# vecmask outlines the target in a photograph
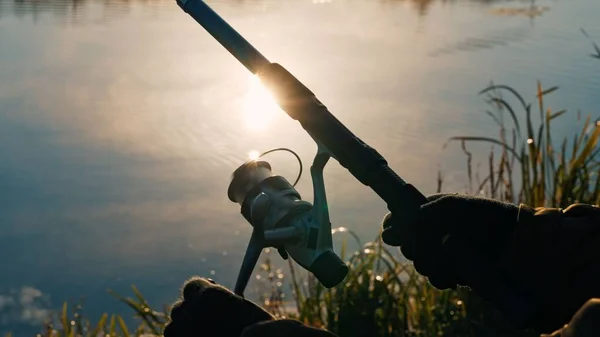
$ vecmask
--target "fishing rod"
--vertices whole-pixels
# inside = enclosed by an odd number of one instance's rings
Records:
[[[242,264],[234,290],[241,297],[264,247],[276,247],[284,259],[289,256],[300,265],[314,275],[319,282],[329,289],[343,282],[348,272],[348,267],[333,251],[332,236],[323,176],[323,169],[330,158],[335,159],[363,184],[371,188],[386,204],[388,209],[396,219],[402,219],[403,226],[408,226],[416,220],[417,212],[428,200],[421,192],[398,176],[389,166],[384,157],[346,128],[306,86],[279,64],[271,62],[202,0],[177,0],[178,5],[196,21],[271,91],[278,105],[292,118],[300,123],[317,145],[317,152],[310,169],[313,185],[313,203],[303,200],[292,184],[281,176],[273,174],[270,164],[264,161],[252,160],[243,164],[234,172],[228,191],[228,199],[241,205],[241,213],[254,228]],[[503,307],[515,322],[524,322],[529,319],[533,311],[530,304],[511,290],[501,276],[477,256],[473,256],[469,261],[459,261],[456,265],[458,275],[470,273],[478,276],[470,285],[484,298]],[[462,249],[463,245],[452,237],[444,243],[452,249]]]

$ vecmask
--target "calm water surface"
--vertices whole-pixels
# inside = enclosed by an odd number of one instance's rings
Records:
[[[0,329],[25,329],[63,301],[85,297],[92,318],[115,307],[116,301],[106,295],[107,287],[126,293],[135,282],[155,305],[173,301],[183,280],[190,275],[207,275],[232,287],[251,230],[225,195],[231,172],[247,158],[250,151],[287,146],[297,151],[308,165],[316,148],[302,128],[275,106],[242,66],[172,1],[26,1],[0,0],[0,325]],[[310,87],[351,130],[382,153],[399,174],[427,193],[435,193],[437,170],[443,169],[446,191],[459,191],[465,186],[464,159],[457,145],[442,150],[442,145],[449,136],[466,134],[495,136],[496,130],[485,113],[487,107],[477,92],[492,81],[511,85],[532,98],[537,80],[562,87],[548,102],[556,110],[567,108],[571,111],[555,131],[563,136],[576,128],[576,110],[599,117],[600,62],[588,56],[594,50],[580,28],[600,41],[600,2],[594,0],[540,1],[535,4],[544,10],[540,16],[508,15],[531,5],[527,2],[479,1],[378,1],[338,0],[224,1],[208,2],[270,59],[281,63]],[[384,204],[333,161],[326,172],[332,223],[356,230],[365,240],[374,238],[385,209]],[[292,180],[297,168],[292,156],[282,154],[270,157],[275,170]],[[298,190],[310,199],[312,192],[309,178],[304,177]]]

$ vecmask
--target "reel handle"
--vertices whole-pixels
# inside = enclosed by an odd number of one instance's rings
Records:
[[[244,298],[244,292],[264,247],[264,234],[262,229],[254,228],[252,232],[251,237],[246,250],[234,289],[234,293]]]
[[[336,286],[342,282],[347,276],[349,269],[342,259],[332,251],[329,250],[322,253],[313,263],[308,269],[317,279],[321,284],[327,288],[331,288]]]

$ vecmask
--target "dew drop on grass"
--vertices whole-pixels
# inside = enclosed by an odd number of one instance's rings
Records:
[[[211,275],[215,275],[216,274],[215,270],[211,270],[210,273]]]

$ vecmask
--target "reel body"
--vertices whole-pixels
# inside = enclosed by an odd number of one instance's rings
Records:
[[[311,167],[314,195],[314,204],[304,200],[295,188],[283,177],[272,173],[270,163],[256,160],[244,163],[234,172],[228,191],[228,199],[241,205],[241,212],[245,219],[254,227],[238,277],[234,291],[237,295],[242,295],[263,249],[267,247],[276,247],[284,259],[290,257],[305,269],[312,273],[320,283],[329,288],[336,286],[345,278],[348,272],[348,267],[333,251],[332,237],[323,178],[323,168],[331,156],[325,151],[318,151]]]

